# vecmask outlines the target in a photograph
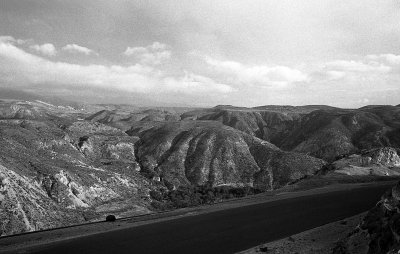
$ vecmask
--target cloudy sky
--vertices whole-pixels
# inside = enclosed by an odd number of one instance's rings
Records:
[[[271,104],[326,104],[344,107],[358,107],[368,104],[400,104],[400,0],[231,0],[165,0],[161,1],[117,0],[0,0],[0,86],[90,102],[170,105],[212,106],[218,104],[231,104],[241,106],[251,106]]]

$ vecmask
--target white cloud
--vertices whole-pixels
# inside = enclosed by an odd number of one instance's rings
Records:
[[[348,72],[378,72],[385,73],[390,71],[391,69],[392,68],[382,63],[376,62],[374,61],[366,62],[350,60],[351,61],[343,60],[338,60],[336,61],[332,61],[325,64],[325,68],[329,70],[341,71]]]
[[[178,79],[172,78],[167,78],[164,80],[167,88],[172,91],[177,92],[182,92],[182,89],[189,93],[198,92],[204,92],[202,93],[211,92],[229,93],[237,90],[225,84],[218,83],[211,79],[207,77],[186,72],[184,76]]]
[[[210,57],[205,57],[206,63],[213,68],[216,72],[221,73],[232,82],[237,82],[241,84],[248,85],[254,85],[266,87],[284,87],[290,84],[297,82],[306,82],[308,78],[307,74],[303,73],[302,71],[285,66],[278,65],[274,66],[258,65],[252,66],[248,66],[238,62],[232,61],[221,61],[214,59]]]
[[[55,56],[57,53],[57,51],[54,45],[50,43],[44,43],[46,44],[38,45],[31,45],[30,48],[44,55],[49,56]]]
[[[390,54],[382,54],[378,55],[369,55],[368,54],[367,59],[378,61],[385,61],[389,64],[395,65],[399,65],[400,63],[400,55]]]
[[[316,70],[310,72],[312,82],[317,83],[319,82],[334,81],[348,82],[348,86],[352,86],[351,82],[355,82],[358,80],[364,80],[362,81],[377,79],[383,80],[391,78],[396,71],[396,66],[400,61],[400,57],[392,54],[384,54],[380,55],[368,55],[358,60],[336,60],[327,62],[319,65]]]
[[[111,89],[129,92],[150,93],[176,93],[193,94],[205,92],[227,93],[232,91],[229,86],[217,83],[209,78],[192,74],[186,74],[182,77],[169,76],[161,70],[146,65],[138,64],[127,66],[114,65],[109,66],[93,64],[89,65],[82,65],[51,61],[35,55],[30,54],[10,43],[6,42],[0,42],[0,81],[6,82],[17,86],[21,84],[36,85],[57,86],[67,88],[98,88]]]
[[[72,53],[81,53],[86,55],[95,54],[97,54],[94,51],[86,47],[80,46],[76,44],[67,44],[66,46],[62,47],[62,50]]]
[[[171,56],[171,51],[167,49],[169,47],[165,44],[163,44],[158,42],[154,42],[154,43],[146,47],[127,47],[127,49],[122,53],[126,56],[131,56],[136,58],[140,63],[147,64],[156,65],[160,64],[164,61],[169,59]]]
[[[0,36],[0,42],[9,43],[18,44],[20,45],[25,43],[26,41],[27,40],[17,39],[13,38],[15,37],[9,36]]]
[[[0,36],[0,42],[13,42],[16,40],[11,36]]]

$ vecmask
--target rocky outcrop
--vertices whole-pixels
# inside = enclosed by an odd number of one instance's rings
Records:
[[[396,149],[388,147],[378,148],[366,151],[361,154],[353,154],[345,157],[332,163],[332,167],[335,173],[340,173],[350,175],[369,175],[392,176],[396,176],[400,175],[400,158],[397,153]]]
[[[390,189],[384,194],[379,202],[370,210],[368,212],[359,226],[351,233],[346,237],[337,243],[337,245],[334,249],[333,253],[338,254],[390,254],[399,253],[400,249],[400,182]]]
[[[369,244],[369,248],[368,253],[398,253],[400,250],[400,182],[382,197],[381,201],[373,208],[369,211],[362,224],[360,227],[368,232]]]
[[[114,164],[125,169],[131,170],[140,171],[140,167],[136,161],[135,148],[135,144],[138,140],[138,137],[130,136],[118,129],[96,122],[79,121],[72,124],[67,130],[67,140],[81,152],[87,160],[90,160],[93,165],[109,165]]]
[[[388,147],[383,147],[385,148],[380,148],[374,149],[365,153],[364,157],[371,158],[370,163],[376,164],[389,167],[400,167],[400,158],[398,154],[396,149]]]
[[[30,231],[37,230],[66,225],[73,223],[79,223],[84,221],[83,217],[76,211],[67,209],[58,204],[58,194],[53,192],[45,182],[43,186],[43,181],[35,181],[31,178],[18,173],[0,164],[0,234],[1,236]]]

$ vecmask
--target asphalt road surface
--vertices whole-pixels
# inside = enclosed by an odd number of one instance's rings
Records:
[[[388,188],[388,186],[378,186],[374,187],[364,187],[355,189],[287,199],[225,210],[150,224],[98,234],[71,240],[67,240],[42,246],[27,250],[28,253],[83,253],[87,254],[94,253],[158,253],[232,253],[244,250],[260,244],[289,236],[306,230],[361,213],[373,207],[382,195]]]

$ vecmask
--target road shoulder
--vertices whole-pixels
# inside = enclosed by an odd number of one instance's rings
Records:
[[[263,244],[238,253],[239,254],[254,254],[258,253],[277,254],[306,254],[310,253],[317,254],[322,254],[331,253],[336,246],[338,241],[339,241],[345,236],[351,233],[359,225],[366,213],[363,213],[338,221],[331,223],[309,230],[275,241]]]

